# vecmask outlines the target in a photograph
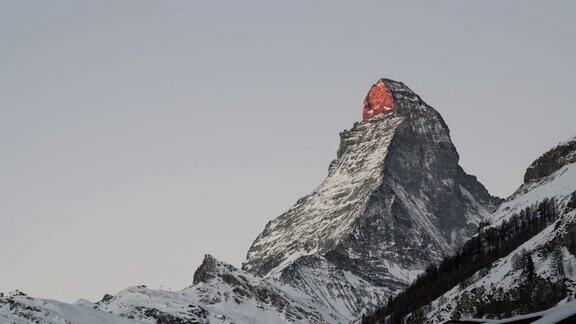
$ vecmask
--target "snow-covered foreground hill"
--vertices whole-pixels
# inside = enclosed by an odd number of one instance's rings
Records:
[[[41,323],[67,324],[72,323],[111,323],[118,324],[141,323],[141,322],[122,317],[117,315],[111,314],[95,309],[96,305],[87,301],[81,300],[72,304],[59,302],[54,300],[34,298],[19,292],[14,292],[7,296],[0,299],[0,323],[6,324]]]
[[[455,287],[436,300],[427,308],[426,317],[432,320],[447,319],[455,313],[474,316],[480,311],[498,317],[498,312],[482,311],[495,303],[508,304],[502,308],[508,312],[522,313],[532,307],[546,307],[546,302],[557,302],[576,292],[576,162],[576,137],[554,148],[533,163],[528,170],[542,168],[547,168],[549,172],[542,172],[540,177],[531,178],[526,182],[489,217],[491,225],[487,228],[499,228],[514,221],[527,222],[537,216],[522,211],[532,210],[536,213],[543,213],[538,208],[545,201],[554,206],[555,218],[539,232],[504,257],[495,262],[490,268],[481,270],[465,283]],[[522,255],[528,255],[533,262],[534,278],[530,278],[527,270],[518,259]],[[548,296],[545,301],[538,304],[537,296]],[[554,159],[549,162],[545,161],[546,155],[554,155]],[[522,295],[535,297],[521,300]],[[528,281],[534,281],[533,286],[527,285]],[[554,152],[563,151],[560,155]],[[552,288],[556,291],[546,291]],[[556,301],[550,300],[556,296]]]
[[[145,286],[130,287],[113,296],[107,296],[101,301],[97,303],[82,301],[72,304],[34,298],[18,293],[0,299],[0,323],[131,323],[136,322],[167,323],[271,323],[292,322],[343,323],[348,321],[346,317],[339,314],[337,307],[329,307],[304,292],[272,279],[265,279],[254,276],[215,259],[208,254],[195,274],[193,285],[179,291],[170,291],[149,289]]]

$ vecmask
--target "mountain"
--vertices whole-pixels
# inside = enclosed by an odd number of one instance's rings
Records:
[[[455,251],[463,242],[476,233],[480,223],[502,201],[490,195],[474,176],[466,174],[458,164],[459,156],[450,138],[449,130],[441,116],[403,83],[381,78],[371,87],[364,101],[363,120],[340,134],[340,144],[334,160],[330,164],[327,177],[311,194],[299,200],[290,210],[268,223],[248,251],[246,260],[241,270],[207,255],[194,275],[192,285],[179,291],[156,290],[141,286],[129,287],[113,296],[107,295],[97,303],[84,302],[68,304],[16,294],[0,298],[0,322],[22,321],[92,323],[154,322],[159,323],[272,323],[292,322],[313,323],[345,323],[357,321],[368,311],[382,305],[392,295],[405,288],[430,264]]]
[[[407,315],[410,322],[438,322],[455,317],[499,318],[539,311],[570,300],[576,291],[576,136],[550,150],[534,161],[526,171],[523,184],[487,218],[486,226],[466,243],[453,255],[443,260],[436,266],[431,267],[409,287],[392,300],[386,308],[381,309],[365,322],[377,322],[387,316],[392,322],[399,322]]]
[[[452,252],[476,232],[479,222],[490,213],[500,201],[489,194],[476,178],[465,173],[458,164],[459,156],[451,141],[448,128],[440,114],[402,83],[387,79],[381,79],[371,87],[364,102],[363,121],[342,133],[336,159],[331,162],[327,177],[315,191],[298,201],[290,210],[268,223],[249,250],[243,269],[256,275],[277,278],[287,284],[306,289],[320,299],[335,300],[342,299],[340,282],[337,278],[346,277],[356,293],[341,312],[352,318],[360,316],[363,310],[382,303],[390,294],[407,286],[429,263],[439,261],[443,256]],[[368,300],[361,300],[366,283],[379,289],[379,297]],[[306,276],[310,269],[325,269],[321,276],[322,282]]]
[[[183,323],[283,323],[287,322],[310,323],[346,323],[347,319],[335,313],[300,290],[287,286],[276,280],[256,277],[207,255],[195,273],[192,285],[179,291],[173,291],[150,289],[143,285],[126,288],[115,295],[105,295],[103,299],[95,304],[85,301],[69,304],[47,299],[33,298],[19,292],[0,298],[0,323],[119,323],[159,323],[164,324]]]
[[[207,255],[202,264],[194,274],[194,280],[191,286],[179,291],[166,291],[149,289],[144,286],[131,287],[99,303],[97,308],[104,311],[139,320],[161,323],[243,323],[320,322],[324,323],[345,322],[344,318],[336,315],[322,304],[315,301],[303,292],[273,280],[253,276]]]

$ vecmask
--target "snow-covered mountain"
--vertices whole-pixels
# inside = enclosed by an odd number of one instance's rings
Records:
[[[128,288],[98,304],[98,309],[130,318],[161,323],[212,323],[216,322],[233,323],[255,323],[308,322],[326,323],[345,322],[345,318],[335,313],[300,290],[287,286],[276,280],[257,277],[219,261],[208,254],[194,275],[194,280],[191,286],[179,291],[163,291],[148,289],[142,286]]]
[[[18,292],[0,299],[0,323],[116,323],[284,323],[288,322],[307,323],[344,323],[348,320],[301,290],[288,286],[276,280],[257,277],[219,261],[207,254],[202,264],[195,273],[193,285],[178,291],[150,289],[145,286],[136,286],[125,289],[113,296],[107,295],[100,301],[96,303],[81,301],[71,304],[30,297]]]
[[[426,317],[433,320],[448,318],[454,313],[472,316],[477,315],[479,308],[485,308],[497,303],[505,304],[504,313],[521,313],[544,309],[551,304],[561,302],[576,293],[576,165],[576,137],[560,144],[540,157],[530,165],[525,176],[525,183],[490,216],[491,225],[487,228],[499,228],[514,221],[527,222],[537,214],[542,213],[543,201],[552,206],[554,218],[540,231],[490,267],[475,274],[466,284],[453,288],[431,304]],[[519,256],[528,254],[533,263],[534,278],[530,278],[525,265],[519,265]],[[486,310],[491,316],[498,316],[497,311]],[[533,210],[532,214],[525,213],[526,209]]]
[[[452,318],[502,318],[539,311],[570,301],[576,292],[576,137],[558,145],[534,161],[526,171],[524,183],[487,218],[486,227],[468,241],[453,255],[427,270],[425,274],[366,322],[377,322],[387,317],[391,323],[400,322],[403,318],[415,323],[435,323]]]
[[[269,223],[250,248],[243,269],[260,276],[278,278],[284,283],[306,289],[312,294],[320,294],[319,299],[338,300],[343,298],[338,278],[346,277],[357,295],[347,296],[346,311],[352,318],[360,316],[362,312],[379,304],[393,292],[405,287],[431,262],[439,260],[476,232],[479,222],[491,212],[498,203],[474,177],[466,174],[458,164],[459,156],[449,136],[449,130],[439,113],[402,83],[382,78],[370,90],[365,100],[363,121],[342,133],[337,158],[331,162],[327,177],[315,191],[300,200],[289,210]],[[322,280],[308,280],[303,269],[325,269],[321,276]],[[364,300],[367,285],[372,293],[380,296]]]
[[[93,323],[153,322],[161,323],[262,323],[300,322],[307,323],[345,323],[357,321],[364,313],[384,303],[387,298],[405,287],[429,264],[452,252],[477,231],[478,224],[500,203],[500,199],[491,196],[475,177],[466,174],[458,164],[459,157],[449,135],[449,130],[439,113],[402,83],[382,78],[370,90],[364,102],[363,120],[340,134],[340,145],[335,159],[330,164],[327,177],[316,190],[296,203],[290,210],[268,223],[249,250],[243,268],[239,269],[207,256],[195,274],[192,285],[179,291],[154,290],[142,286],[130,287],[95,304],[85,302],[70,304],[18,295],[0,298],[0,323],[18,321]]]

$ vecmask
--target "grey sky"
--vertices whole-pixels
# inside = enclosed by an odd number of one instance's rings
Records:
[[[575,2],[494,1],[417,3],[253,1],[0,1],[0,292],[17,288],[36,296],[72,300],[82,296],[93,300],[131,285],[142,284],[180,289],[191,283],[193,272],[206,252],[239,266],[247,249],[268,220],[274,218],[319,184],[336,152],[339,132],[361,118],[361,104],[368,87],[380,76],[404,81],[444,116],[466,171],[479,177],[493,194],[508,196],[520,183],[526,166],[544,150],[575,133],[576,110],[573,103],[576,48]]]

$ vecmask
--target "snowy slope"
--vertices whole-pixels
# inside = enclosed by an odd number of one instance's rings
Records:
[[[386,299],[393,291],[384,287],[376,286],[357,276],[349,271],[339,269],[330,261],[318,254],[314,254],[299,258],[289,265],[282,273],[279,280],[287,285],[291,286],[303,291],[332,312],[341,316],[349,322],[355,321],[363,314],[370,310],[370,305],[378,305],[384,303]]]
[[[576,321],[576,301],[571,301],[562,304],[549,310],[538,313],[543,317],[532,323],[536,324],[540,324],[557,323],[561,321],[566,320]],[[503,320],[501,323],[505,323]]]
[[[302,291],[283,284],[275,280],[256,277],[207,255],[203,263],[195,273],[193,285],[180,291],[163,291],[148,289],[144,286],[132,287],[122,291],[112,298],[98,305],[100,310],[148,322],[195,323],[271,323],[299,322],[314,323],[346,323],[346,319]]]
[[[291,271],[286,271],[281,278],[264,278],[256,276],[217,260],[208,254],[194,275],[194,282],[191,286],[179,291],[164,291],[149,289],[144,286],[130,287],[96,305],[99,310],[146,322],[195,323],[284,323],[292,322],[313,323],[351,323],[359,317],[356,311],[368,303],[383,302],[384,298],[382,290],[347,272],[336,270],[332,264],[314,255],[300,259],[290,267]]]
[[[564,301],[557,306],[544,311],[532,313],[524,315],[519,315],[499,320],[464,318],[460,320],[472,323],[502,324],[509,323],[517,323],[521,321],[526,321],[530,320],[531,323],[538,324],[544,324],[557,323],[563,321],[567,321],[571,320],[572,322],[576,321],[576,301]]]
[[[138,321],[103,312],[95,309],[96,305],[83,300],[73,304],[59,302],[54,300],[34,298],[27,296],[22,293],[17,292],[6,297],[0,299],[0,323],[15,323],[19,324],[24,323],[51,323],[58,324],[81,323],[104,323],[119,324],[142,323]]]
[[[339,305],[326,306],[325,301],[309,294],[303,290],[285,284],[275,279],[257,277],[219,261],[208,255],[194,275],[194,283],[187,288],[177,291],[156,290],[141,286],[130,287],[113,296],[108,295],[101,301],[97,303],[82,301],[72,304],[29,297],[20,293],[0,299],[0,323],[75,323],[79,324],[106,323],[276,323],[349,323],[351,319],[339,313]]]
[[[498,228],[505,221],[510,221],[513,215],[528,207],[534,208],[547,199],[554,199],[558,216],[555,220],[512,252],[495,262],[490,268],[477,272],[466,285],[456,286],[425,308],[426,318],[433,322],[451,318],[456,312],[470,318],[475,316],[480,308],[488,308],[496,303],[508,303],[505,311],[522,313],[524,305],[519,307],[515,301],[523,295],[534,293],[541,296],[548,295],[561,299],[576,293],[576,259],[575,255],[576,231],[576,163],[572,162],[572,158],[576,153],[576,137],[561,144],[543,156],[563,146],[563,156],[558,156],[551,162],[554,166],[541,164],[542,158],[537,159],[531,166],[537,165],[548,170],[556,168],[551,174],[528,180],[489,217],[492,227]],[[525,252],[533,259],[535,274],[534,287],[526,287],[527,275],[525,270],[514,265],[516,256]],[[548,172],[535,170],[536,173],[545,174]],[[564,161],[562,166],[557,164],[559,160]],[[573,149],[564,150],[567,145]],[[540,305],[528,305],[536,308]],[[527,303],[535,302],[528,299]],[[548,303],[552,297],[548,297]]]

